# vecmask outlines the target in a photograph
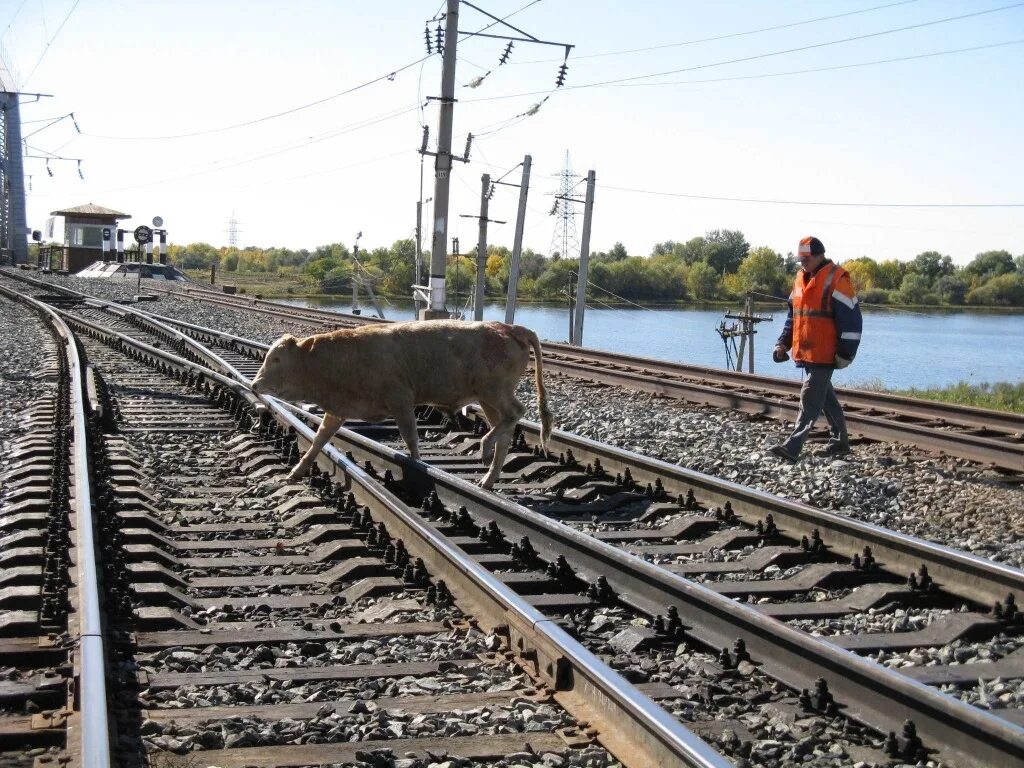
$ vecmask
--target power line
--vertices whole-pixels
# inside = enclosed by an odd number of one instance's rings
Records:
[[[652,309],[631,301],[595,283],[588,278],[587,283],[591,286],[606,293],[623,302],[641,309],[654,312],[655,310]]]
[[[612,85],[607,87],[627,88],[632,87],[649,87],[670,85],[703,84],[747,80],[764,79],[812,73],[850,69],[883,64],[900,62],[982,50],[1020,44],[1024,43],[1024,39],[1013,40],[958,49],[951,49],[914,55],[822,67],[818,67],[774,73],[765,73],[696,80],[681,80],[650,83],[623,83]]]
[[[639,80],[686,72],[783,55],[895,33],[978,16],[1019,7],[1024,5],[1024,1],[1009,5],[978,12],[940,19],[913,25],[844,38],[793,48],[764,53],[751,56],[696,65],[683,68],[598,82],[564,86],[561,91],[614,86]],[[533,91],[506,95],[463,100],[464,104],[500,99],[539,95],[546,91]],[[926,55],[938,55],[972,49],[958,49],[953,51],[944,51]],[[833,67],[824,67],[805,70],[808,72],[829,70]],[[746,77],[765,77],[774,75],[758,75]],[[740,77],[720,79],[722,80],[743,79]],[[874,62],[846,66],[863,66]],[[904,59],[896,58],[891,61],[899,61]],[[658,83],[642,85],[660,85]]]
[[[103,194],[172,183],[219,171],[226,170],[273,157],[348,133],[363,128],[378,124],[416,110],[419,106],[414,106],[387,113],[375,119],[366,120],[361,122],[299,144],[285,147],[260,155],[228,164],[222,165],[175,177],[122,187],[100,190],[95,194]]]
[[[10,30],[15,21],[26,4],[28,0],[22,0],[18,7],[15,11],[7,25],[2,33],[0,33],[0,38],[6,35]]]
[[[87,133],[82,134],[94,138],[116,140],[131,140],[135,141],[181,139],[213,134],[257,124],[302,111],[352,93],[384,80],[391,81],[398,74],[425,61],[431,57],[428,55],[383,75],[377,77],[345,90],[287,110],[236,124],[182,134],[155,136],[116,136]]]
[[[27,84],[49,50],[52,44],[56,39],[79,4],[81,0],[74,0],[74,3],[68,11],[61,23],[53,35],[46,43],[44,48],[39,57],[36,61],[29,73],[25,78],[21,85],[22,89]]]
[[[601,189],[641,194],[713,201],[782,205],[792,205],[842,207],[891,208],[933,208],[942,209],[973,208],[1023,208],[1024,203],[873,203],[851,202],[783,200],[714,196],[640,189],[614,186],[603,183]]]
[[[890,8],[915,2],[919,0],[898,0],[900,1],[858,10],[778,25],[678,42],[651,46],[575,56],[576,60],[614,56],[653,51],[686,46],[781,30]],[[518,64],[557,63],[559,59],[550,59],[522,62]]]
[[[1024,6],[1024,2],[1018,2],[1009,5],[900,27],[818,43],[813,43],[797,47],[743,57],[659,72],[633,76],[575,87],[593,87],[597,85],[605,85],[663,76],[730,64],[739,63],[798,52],[803,52],[829,46],[867,39],[967,19]]]

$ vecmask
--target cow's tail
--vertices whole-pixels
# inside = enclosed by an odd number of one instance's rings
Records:
[[[542,350],[538,336],[533,331],[529,330],[529,341],[532,347],[535,360],[535,381],[538,398],[538,405],[541,421],[541,444],[544,448],[550,438],[553,424],[553,416],[547,401],[547,395],[543,380]]]

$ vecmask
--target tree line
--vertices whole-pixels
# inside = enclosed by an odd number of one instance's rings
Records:
[[[623,244],[617,242],[610,250],[590,253],[589,289],[596,298],[636,301],[699,301],[732,300],[751,292],[784,299],[789,293],[799,263],[792,252],[783,256],[768,246],[751,247],[739,230],[715,230],[683,242],[669,241],[656,244],[648,256],[631,255]],[[861,299],[866,303],[948,306],[1024,306],[1024,254],[1016,257],[1004,249],[979,253],[965,267],[954,264],[950,256],[929,250],[906,260],[893,258],[879,261],[867,256],[840,262],[850,273]],[[354,275],[373,281],[376,291],[393,296],[409,296],[415,279],[415,241],[403,238],[386,247],[359,250],[357,254],[340,242],[311,249],[216,248],[206,243],[170,246],[169,259],[182,269],[208,269],[213,265],[223,272],[291,274],[302,279],[312,291],[328,294],[348,292]],[[564,300],[578,267],[578,259],[563,258],[557,252],[546,256],[525,248],[520,259],[519,297],[543,300]],[[502,246],[489,246],[486,263],[486,294],[499,298],[507,293],[512,251]],[[446,272],[449,294],[469,295],[476,278],[476,256],[449,254]],[[430,256],[426,253],[420,275],[427,275]]]

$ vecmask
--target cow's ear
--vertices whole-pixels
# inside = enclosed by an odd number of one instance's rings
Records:
[[[282,346],[293,346],[297,344],[297,338],[291,334],[286,334],[281,338]]]

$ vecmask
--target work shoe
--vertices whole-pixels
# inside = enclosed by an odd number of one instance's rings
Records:
[[[773,446],[768,449],[770,453],[791,463],[795,463],[798,459],[798,455],[790,452],[783,444]]]
[[[836,443],[831,443],[823,449],[815,453],[815,456],[822,457],[839,457],[851,453],[851,448],[849,444],[834,442]]]

